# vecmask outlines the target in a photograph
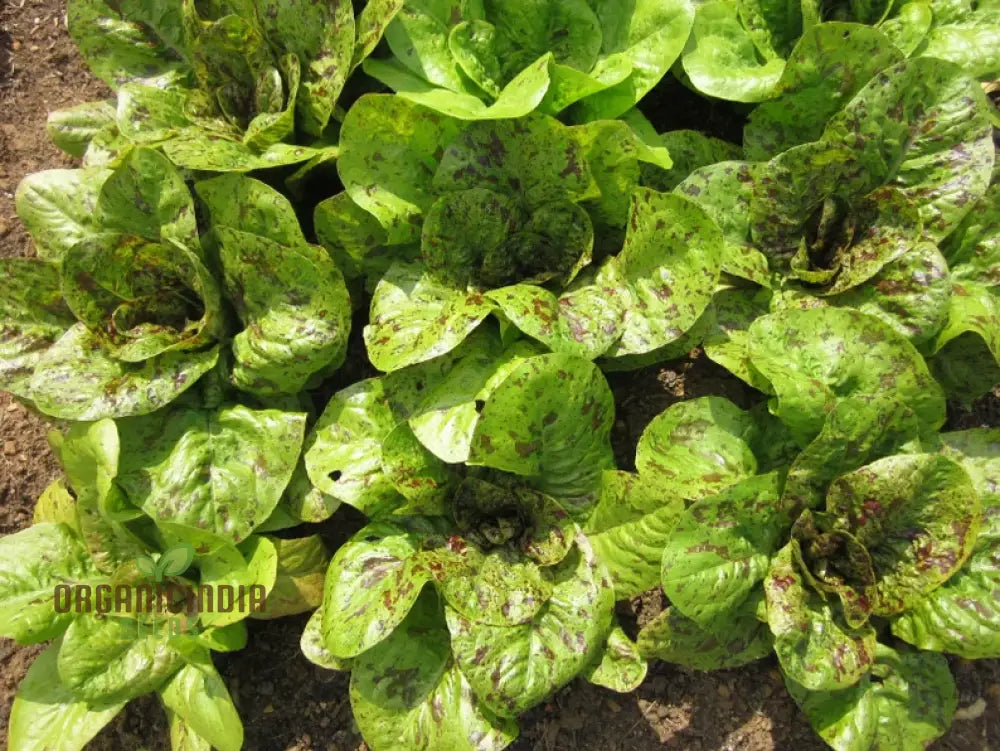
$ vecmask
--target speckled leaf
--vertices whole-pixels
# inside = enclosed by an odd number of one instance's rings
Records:
[[[419,264],[397,263],[389,268],[376,287],[371,306],[370,324],[365,327],[364,334],[369,357],[379,370],[390,371],[429,360],[452,350],[464,340],[493,309],[494,305],[478,292],[469,292],[437,280]]]
[[[346,191],[358,205],[376,217],[388,233],[388,243],[395,244],[416,241],[420,234],[420,215],[433,201],[432,180],[438,164],[439,154],[458,134],[460,123],[424,109],[399,97],[383,95],[369,95],[361,98],[350,110],[343,124],[340,137],[341,153],[337,166]]]
[[[345,191],[318,203],[314,212],[314,227],[318,241],[322,244],[349,278],[364,275],[381,276],[392,260],[392,251],[384,249],[387,244],[387,234],[375,217],[356,204]]]
[[[935,241],[948,234],[987,189],[993,164],[993,147],[987,102],[980,86],[953,63],[920,56],[879,72],[827,125],[822,138],[854,149],[870,179],[896,187],[919,208],[925,231]]]
[[[933,430],[944,422],[944,399],[940,388],[931,377],[923,360],[911,344],[883,322],[850,309],[814,308],[806,310],[788,309],[759,318],[749,329],[749,349],[751,362],[772,384],[778,396],[772,411],[788,426],[803,446],[821,430],[826,413],[839,398],[883,394],[889,390],[914,411],[926,429]],[[829,352],[838,352],[837,358],[828,357]]]
[[[775,91],[777,98],[762,104],[754,110],[744,131],[744,144],[748,159],[765,160],[791,147],[817,139],[822,134],[825,123],[877,72],[901,61],[904,56],[884,35],[874,28],[860,24],[830,22],[816,25],[806,31],[793,48]]]
[[[114,100],[98,100],[81,104],[65,109],[50,112],[46,122],[46,133],[56,146],[71,156],[79,158],[83,157],[89,145],[96,135],[110,127],[114,127],[116,111]]]
[[[118,481],[151,518],[211,531],[237,542],[247,537],[255,527],[266,520],[277,504],[295,468],[305,429],[305,415],[274,410],[253,410],[239,405],[214,411],[181,408],[149,417],[121,421],[120,429],[125,450],[121,455]]]
[[[690,38],[681,59],[684,71],[698,91],[711,96],[732,101],[757,102],[768,98],[781,77],[785,62],[777,57],[762,62],[752,39],[739,21],[736,3],[728,0],[712,0],[697,6]]]
[[[694,325],[709,304],[719,279],[723,255],[723,237],[718,227],[706,212],[695,203],[679,195],[659,193],[648,189],[639,189],[634,193],[629,226],[623,249],[614,260],[626,285],[623,291],[627,301],[621,339],[608,351],[610,356],[641,354],[658,348],[679,338]]]
[[[73,617],[70,613],[60,614],[55,611],[54,590],[58,584],[93,586],[103,581],[103,577],[91,561],[87,550],[67,524],[40,523],[16,533],[0,537],[0,634],[21,644],[41,643],[55,637],[66,629]]]
[[[980,526],[980,504],[978,495],[967,473],[958,463],[946,457],[928,454],[903,454],[880,459],[833,481],[827,496],[827,511],[848,522],[848,528],[867,549],[872,558],[876,577],[873,611],[880,616],[898,614],[943,583],[959,570],[972,551]]]
[[[627,295],[623,294],[624,284],[617,264],[608,260],[594,273],[586,271],[558,296],[541,286],[530,284],[517,284],[490,291],[486,296],[498,305],[505,316],[523,332],[542,342],[554,352],[591,359],[601,356],[621,335]]]
[[[844,623],[839,604],[825,600],[812,589],[796,566],[798,542],[794,539],[773,558],[764,586],[767,603],[767,620],[774,637],[774,646],[783,674],[812,691],[830,691],[847,688],[856,682],[870,670],[875,659],[876,637],[874,629],[868,624],[853,630]]]
[[[519,282],[543,282],[553,277],[567,282],[590,260],[594,241],[594,231],[590,217],[583,208],[567,200],[555,200],[529,207],[516,198],[485,188],[471,188],[446,194],[435,202],[427,212],[421,239],[422,259],[434,277],[460,289],[472,284],[480,288],[491,288]]]
[[[355,384],[338,392],[333,396],[305,441],[305,463],[309,478],[317,489],[371,516],[397,504],[402,499],[382,470],[381,443],[398,422],[387,404],[381,379],[369,379]]]
[[[443,600],[462,617],[472,622],[496,626],[515,626],[530,622],[546,604],[552,595],[554,584],[550,575],[533,561],[506,548],[499,548],[487,553],[471,548],[465,552],[466,565],[448,574],[437,586]]]
[[[158,38],[144,21],[126,20],[125,12],[118,12],[102,0],[74,0],[68,4],[67,21],[69,32],[93,73],[113,88],[128,81],[142,79],[166,84],[179,77],[185,67],[176,50],[170,47],[168,38]]]
[[[612,470],[603,472],[601,496],[584,528],[596,554],[608,570],[613,585],[616,600],[624,600],[641,594],[659,584],[663,551],[677,520],[684,511],[684,500],[660,486],[658,476],[651,479],[634,474]]]
[[[771,275],[767,257],[750,243],[749,212],[754,182],[762,169],[762,165],[741,161],[723,161],[696,169],[677,185],[674,192],[687,197],[699,204],[722,230],[724,241],[722,268],[725,273],[745,279],[766,287],[771,286]]]
[[[968,396],[975,397],[989,390],[995,381],[997,370],[989,360],[989,354],[1000,365],[1000,303],[992,288],[973,283],[955,282],[952,287],[948,320],[934,342],[935,357],[933,361],[936,374],[943,368],[948,379],[939,377],[949,388],[949,394],[956,383],[972,391]],[[956,347],[963,348],[969,356],[964,359],[956,355]]]
[[[749,362],[748,331],[751,324],[759,317],[768,313],[771,294],[767,289],[737,287],[724,289],[716,292],[709,310],[713,315],[712,325],[703,337],[703,347],[707,357],[759,391],[766,393],[775,393],[770,384]]]
[[[195,191],[207,211],[209,225],[213,228],[224,227],[263,237],[285,246],[296,248],[306,244],[306,239],[299,224],[294,208],[288,198],[265,183],[240,175],[225,175],[195,183]]]
[[[431,751],[436,748],[454,751],[501,751],[518,735],[515,721],[498,718],[481,704],[452,657],[448,636],[436,598],[428,594],[417,603],[407,618],[389,638],[367,651],[356,660],[352,670],[350,689],[351,704],[355,719],[366,741],[381,751]]]
[[[78,323],[69,329],[39,360],[30,384],[30,398],[42,412],[61,419],[84,420],[147,414],[164,406],[192,386],[204,374],[215,366],[219,352],[218,346],[197,352],[167,352],[141,364],[132,364],[113,360],[104,349],[99,339],[88,332],[84,324]]]
[[[743,153],[741,147],[720,139],[704,135],[699,130],[673,130],[660,134],[657,138],[660,144],[668,150],[673,164],[670,169],[662,169],[655,166],[644,164],[641,168],[643,185],[662,192],[671,191],[697,169],[721,162],[739,159]]]
[[[566,505],[572,514],[586,514],[600,489],[601,472],[614,466],[609,437],[613,420],[614,408],[611,392],[601,372],[592,363],[565,355],[551,354],[527,359],[517,365],[486,400],[473,436],[469,463],[494,468],[528,477],[538,489]]]
[[[238,546],[232,540],[214,533],[165,520],[158,525],[166,540],[175,545],[181,542],[186,543],[196,550],[200,579],[199,584],[211,587],[217,591],[220,586],[230,586],[237,594],[242,586],[244,593],[255,585],[262,587],[266,598],[275,585],[278,565],[278,557],[275,544],[271,539],[256,534],[249,537]],[[202,625],[219,628],[229,627],[247,618],[252,612],[249,599],[239,597],[229,611],[220,608],[200,613],[199,618]]]
[[[840,691],[809,691],[786,677],[786,686],[817,732],[836,751],[921,751],[927,748],[950,727],[958,702],[957,690],[946,660],[942,656],[905,650],[896,651],[879,643],[871,674],[865,676],[854,686]]]
[[[396,513],[442,515],[446,512],[446,503],[458,479],[445,463],[421,444],[408,423],[402,421],[382,441],[382,465],[383,473],[393,485],[398,493],[407,499],[407,503],[398,509]]]
[[[494,626],[472,622],[446,607],[446,615],[456,662],[482,703],[501,716],[514,717],[542,701],[585,669],[598,653],[612,625],[613,591],[602,567],[584,537],[579,534],[576,549],[553,570],[554,587],[547,603],[529,623],[511,627]]]
[[[847,194],[852,197],[866,194],[878,184],[878,176],[865,173],[855,153],[844,145],[822,141],[815,141],[790,148],[754,170],[747,212],[752,241],[767,257],[786,266],[797,254],[811,250],[808,246],[803,247],[803,238],[816,233],[821,252],[826,251],[825,236],[819,234],[814,217],[830,196]],[[863,256],[857,259],[845,252],[838,252],[830,262],[837,262],[844,254],[855,260],[866,262],[863,267],[870,276],[892,256],[884,256],[884,249],[876,245],[878,252],[870,259]],[[914,223],[919,233],[919,219],[915,210],[902,215],[890,214],[893,220],[908,218],[907,228]],[[822,270],[820,282],[825,283],[834,276],[839,266]],[[909,204],[907,197],[898,192],[890,191],[894,199],[904,207]],[[828,233],[840,240],[839,223],[834,223]],[[868,211],[877,217],[881,205],[875,204]],[[828,204],[833,208],[840,208],[838,204]],[[898,242],[889,249],[897,250]],[[870,220],[864,230],[873,224]],[[829,250],[840,251],[838,246]]]
[[[987,80],[1000,74],[1000,23],[996,15],[996,6],[979,2],[976,10],[963,13],[961,17],[952,22],[933,25],[919,48],[919,54],[951,61],[961,66],[968,73],[978,78]]]
[[[978,282],[992,286],[1000,285],[1000,184],[994,184],[976,204],[965,218],[947,238],[940,247],[952,269],[952,277],[958,281]]]
[[[751,606],[759,595],[744,605],[737,617],[729,618],[718,624],[713,632],[705,631],[674,607],[668,607],[640,630],[637,641],[639,654],[648,659],[658,659],[698,670],[711,670],[740,667],[769,655],[772,649],[771,635],[766,625],[757,619]]]
[[[74,322],[73,316],[63,301],[58,268],[51,264],[32,259],[0,259],[0,275],[6,282],[0,295],[0,328],[4,332],[0,338],[0,388],[22,397],[28,397],[33,369],[42,357],[47,348],[54,344]]]
[[[217,282],[196,253],[171,239],[163,243],[150,242],[136,235],[103,233],[86,238],[66,251],[61,268],[62,286],[67,304],[76,316],[104,345],[113,358],[130,363],[140,363],[165,353],[198,350],[210,345],[223,334],[222,302]]]
[[[916,49],[923,41],[934,20],[934,13],[931,2],[913,1],[904,4],[896,9],[890,18],[885,19],[877,28],[907,57],[912,56]]]
[[[270,619],[310,611],[322,604],[325,576],[330,558],[322,538],[317,534],[306,537],[288,539],[268,538],[276,549],[277,565],[274,586],[268,591],[264,610],[253,617]]]
[[[705,630],[712,631],[731,617],[748,598],[768,572],[771,556],[779,547],[791,521],[780,505],[779,478],[773,473],[748,479],[698,501],[680,516],[663,551],[662,562],[662,585],[673,606]]]
[[[76,516],[76,498],[68,491],[65,477],[56,477],[38,497],[36,501],[32,518],[32,525],[47,522],[64,524],[79,536],[79,531]]]
[[[982,524],[971,554],[965,565],[941,586],[915,603],[892,623],[893,634],[921,648],[957,654],[967,659],[995,657],[1000,655],[1000,576],[1000,494],[997,483],[1000,478],[1000,454],[997,450],[1000,435],[996,429],[972,429],[965,431],[942,434],[943,452],[958,461],[967,470],[980,496],[983,509]]]
[[[820,433],[798,455],[790,466],[782,498],[790,505],[815,508],[821,505],[829,484],[840,475],[853,471],[873,460],[895,453],[898,448],[919,436],[921,426],[912,410],[891,395],[848,397],[838,400],[826,417]]]
[[[276,0],[258,0],[254,4],[265,36],[272,44],[298,57],[302,64],[302,76],[296,103],[298,127],[311,136],[320,136],[326,126],[349,73],[354,54],[355,24],[352,4],[347,0],[329,0],[325,2],[294,5]]]
[[[216,227],[226,288],[245,327],[233,340],[234,365],[231,380],[238,388],[263,396],[301,391],[315,374],[340,366],[345,356],[351,321],[350,299],[342,274],[327,253],[319,247],[305,244],[294,247],[284,246],[263,236],[222,227]]]
[[[116,231],[140,236],[154,242],[176,241],[193,251],[200,251],[193,201],[183,178],[176,168],[159,152],[149,148],[136,148],[129,153],[122,163],[102,185],[96,208],[96,224],[104,231]]]
[[[702,397],[673,405],[657,416],[648,424],[639,440],[636,450],[636,466],[641,475],[682,498],[694,501],[757,473],[757,462],[747,442],[755,427],[752,417],[723,397]]]
[[[111,172],[100,168],[78,170],[59,169],[38,172],[25,177],[18,186],[15,200],[18,215],[31,235],[40,259],[58,262],[70,247],[97,232],[96,209],[100,188]]]
[[[620,693],[629,693],[637,689],[645,679],[648,666],[647,662],[638,652],[637,645],[628,637],[620,626],[615,626],[608,636],[600,662],[590,668],[586,675],[587,681]]]
[[[350,671],[352,664],[352,659],[341,659],[334,656],[326,647],[323,639],[322,628],[322,607],[319,607],[309,618],[300,640],[300,649],[308,660],[314,664],[330,670],[341,671]]]
[[[519,197],[531,207],[562,199],[575,201],[586,197],[592,186],[592,177],[584,155],[583,147],[574,136],[574,130],[548,116],[534,115],[524,119],[473,123],[448,145],[434,176],[434,187],[440,191],[465,190],[487,186],[502,193]]]
[[[387,638],[402,621],[418,599],[424,584],[432,580],[431,558],[423,549],[430,535],[441,534],[432,521],[410,516],[397,522],[375,522],[365,527],[339,548],[334,556],[327,573],[323,598],[323,640],[327,649],[338,658],[355,657]]]
[[[175,165],[192,170],[212,172],[246,172],[290,165],[304,162],[324,152],[314,147],[281,143],[276,143],[262,151],[256,151],[242,142],[207,133],[197,128],[189,128],[178,137],[164,142],[161,147],[164,153]]]
[[[115,703],[129,700],[157,689],[183,665],[183,658],[160,636],[154,633],[143,634],[138,631],[138,622],[132,618],[84,614],[76,617],[64,635],[57,661],[59,677],[75,698],[95,703]]]
[[[919,243],[909,248],[908,252],[888,264],[864,284],[826,299],[829,304],[855,308],[866,314],[882,320],[918,346],[932,339],[947,322],[952,291],[947,262],[936,247],[930,243]]]
[[[352,71],[375,50],[382,38],[386,28],[405,4],[405,0],[369,0],[355,20],[356,37],[351,67]]]
[[[495,331],[484,327],[476,330],[459,346],[445,355],[394,372],[385,377],[386,389],[393,410],[408,421],[414,433],[425,447],[442,460],[449,463],[462,463],[468,460],[473,433],[479,418],[479,411],[487,398],[524,359],[542,353],[542,347],[522,338],[506,348]]]
[[[61,683],[57,669],[57,659],[60,647],[60,641],[49,646],[34,660],[20,684],[14,697],[10,713],[8,743],[21,751],[82,751],[92,738],[116,716],[126,704],[122,701],[93,708],[86,702],[79,700]]]

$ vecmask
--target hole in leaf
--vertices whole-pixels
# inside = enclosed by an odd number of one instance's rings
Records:
[[[342,476],[342,470],[334,470],[329,473],[330,479],[335,482],[339,481]]]
[[[475,409],[477,413],[481,413],[485,405],[485,401],[480,399],[476,399],[474,403]]]

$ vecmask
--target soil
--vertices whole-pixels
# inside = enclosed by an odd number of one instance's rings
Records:
[[[638,692],[624,696],[577,681],[525,716],[512,751],[649,751],[660,748],[721,751],[819,750],[825,748],[786,693],[773,659],[743,669],[705,674],[656,663]],[[46,112],[108,94],[107,89],[88,74],[64,28],[64,0],[0,0],[0,195],[0,256],[32,255],[30,240],[14,214],[14,190],[25,173],[72,164],[44,136]],[[315,667],[301,655],[298,644],[305,616],[251,624],[248,649],[216,659],[244,720],[247,749],[364,751],[366,747],[353,724],[347,696],[347,675]],[[709,393],[725,395],[745,407],[755,396],[698,353],[689,358],[610,378],[621,408],[613,437],[623,467],[631,464],[631,448],[650,419],[676,400]],[[59,470],[45,439],[51,425],[0,393],[0,533],[11,533],[30,524],[34,500]],[[954,661],[952,665],[960,690],[960,712],[950,732],[934,748],[951,751],[1000,750],[1000,663]],[[94,740],[91,749],[167,749],[165,719],[154,698],[136,700]],[[732,137],[730,105],[684,96],[683,86],[660,91],[650,107],[671,106],[679,119],[674,127],[709,127],[715,135]],[[0,751],[6,747],[7,718],[15,689],[40,647],[21,648],[0,639]],[[978,401],[971,411],[954,411],[952,426],[1000,425],[1000,395],[990,395]],[[623,606],[623,618],[644,621],[663,608],[662,596],[652,593]],[[339,514],[319,531],[336,541],[356,528],[360,520]],[[706,110],[690,115],[696,105]]]

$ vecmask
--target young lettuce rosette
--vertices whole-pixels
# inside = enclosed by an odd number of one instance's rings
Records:
[[[682,52],[695,13],[688,0],[641,0],[627,3],[616,0],[544,0],[527,4],[498,0],[454,0],[433,4],[413,0],[405,3],[384,33],[393,57],[367,59],[363,70],[406,98],[447,115],[468,120],[521,117],[536,109],[554,115],[570,107],[570,116],[578,122],[617,117],[633,107],[661,79]]]
[[[723,398],[709,397],[674,405],[649,425],[635,456],[638,473],[614,483],[631,489],[622,501],[610,506],[623,520],[610,525],[595,514],[588,526],[608,529],[588,536],[608,568],[617,594],[661,583],[671,605],[638,633],[638,653],[703,670],[736,667],[775,652],[790,692],[824,740],[837,750],[862,750],[886,744],[919,749],[948,729],[956,704],[956,689],[944,658],[889,641],[890,633],[918,648],[977,656],[996,655],[995,576],[993,516],[998,455],[991,430],[936,434],[944,416],[943,396],[910,343],[879,321],[850,311],[814,309],[764,317],[759,331],[776,340],[770,349],[751,345],[750,361],[776,394],[769,409],[782,423],[755,411],[743,411]],[[814,325],[822,319],[876,352],[859,372],[848,355],[834,361],[818,356],[839,344]],[[924,380],[903,383],[900,373],[911,373]]]
[[[349,271],[376,281],[365,338],[371,362],[387,372],[431,359],[456,347],[491,314],[556,351],[588,358],[646,354],[680,339],[702,315],[719,279],[722,235],[708,215],[689,199],[638,188],[640,161],[652,159],[666,165],[662,152],[637,141],[627,123],[603,120],[572,128],[538,113],[521,119],[466,123],[433,113],[397,96],[363,96],[345,119],[338,168],[346,190],[316,207],[315,224],[318,237]]]
[[[713,97],[740,102],[765,102],[781,94],[791,65],[811,65],[813,53],[838,55],[847,61],[854,50],[851,40],[822,51],[801,44],[818,25],[849,22],[852,27],[867,26],[870,32],[878,32],[889,42],[892,52],[899,57],[931,57],[954,62],[971,75],[987,81],[1000,73],[1000,58],[996,51],[1000,28],[995,3],[941,0],[916,0],[900,3],[883,0],[872,3],[849,2],[820,3],[813,0],[780,7],[756,0],[712,0],[697,6],[691,32],[681,59],[684,74],[697,91]],[[815,71],[827,70],[815,65]]]
[[[182,515],[152,518],[143,513],[152,496],[167,494],[166,483],[154,483],[149,495],[138,494],[131,478],[137,472],[128,434],[120,436],[112,420],[76,424],[55,442],[69,483],[57,479],[38,499],[33,526],[0,539],[0,559],[4,573],[0,586],[0,633],[22,644],[52,643],[35,660],[19,688],[11,712],[9,743],[16,748],[81,748],[132,699],[155,692],[166,709],[172,736],[184,738],[191,748],[240,749],[244,728],[223,680],[212,664],[211,653],[243,649],[247,639],[245,617],[274,617],[308,610],[318,605],[328,555],[319,537],[283,540],[227,529],[215,534]],[[212,474],[239,474],[242,463],[220,459]],[[278,467],[272,483],[279,496],[292,467],[282,474]],[[222,587],[233,592],[233,607],[222,606]],[[246,421],[252,410],[230,410],[230,432],[235,411]],[[225,428],[212,436],[220,444],[226,443]],[[169,475],[162,465],[153,470],[162,481]],[[229,512],[221,503],[216,509],[223,518]],[[298,433],[300,443],[304,420],[299,415]],[[255,488],[268,496],[266,482]]]
[[[612,394],[599,370],[591,362],[561,354],[539,354],[540,348],[524,339],[505,346],[498,335],[482,328],[450,354],[348,387],[335,395],[307,441],[306,468],[317,489],[361,510],[374,519],[337,552],[327,574],[324,601],[303,635],[303,650],[318,664],[351,672],[351,699],[357,721],[367,741],[377,749],[504,748],[516,735],[516,715],[539,703],[578,674],[625,691],[639,684],[645,669],[623,635],[613,628],[613,594],[606,572],[574,519],[586,518],[597,499],[602,472],[614,466],[609,437],[613,416]]]
[[[71,0],[68,9],[69,29],[92,71],[117,91],[117,102],[93,102],[51,115],[49,133],[58,146],[91,164],[103,162],[134,144],[158,145],[175,164],[192,169],[225,172],[267,168],[335,155],[328,133],[339,97],[350,74],[379,42],[383,30],[402,3],[395,0],[372,0],[356,19],[351,2],[337,0],[300,4],[284,1],[239,0],[198,3],[189,0],[169,0],[160,3]]]
[[[0,315],[10,335],[4,341],[0,386],[54,417],[79,421],[150,413],[175,400],[213,369],[241,390],[260,397],[295,393],[342,363],[350,324],[350,303],[343,276],[325,251],[306,242],[289,201],[262,183],[236,175],[196,184],[210,219],[212,234],[203,238],[196,226],[194,201],[180,173],[164,156],[150,148],[134,149],[116,169],[53,170],[29,176],[18,189],[17,210],[34,238],[40,259],[5,259],[2,263],[11,282],[0,295]]]

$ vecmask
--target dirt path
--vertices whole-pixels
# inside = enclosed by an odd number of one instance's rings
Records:
[[[814,751],[825,748],[786,694],[774,662],[768,660],[742,670],[702,674],[657,664],[637,693],[624,696],[576,682],[522,720],[522,737],[511,747],[516,751],[650,751],[663,748],[699,751],[796,749]],[[18,181],[28,172],[70,165],[44,136],[46,112],[107,94],[103,86],[88,75],[64,29],[62,0],[7,0],[0,8],[0,256],[31,255],[30,242],[15,215],[13,195]],[[248,649],[217,659],[246,725],[246,748],[273,751],[292,749],[359,751],[366,748],[351,724],[346,676],[314,667],[300,655],[298,644],[304,617],[251,625]],[[33,500],[58,471],[45,439],[50,426],[0,393],[0,534],[16,531],[30,522]],[[965,751],[1000,748],[1000,673],[995,662],[954,663],[963,706],[972,719],[960,720],[937,748]],[[681,363],[618,378],[619,390],[632,395],[616,429],[621,443],[634,440],[648,419],[684,393],[685,384],[718,384],[722,375],[706,366]],[[135,702],[93,742],[94,749],[167,749],[165,721],[153,698]],[[0,639],[0,750],[6,747],[7,718],[14,690],[39,648],[21,649]],[[964,420],[1000,424],[998,401],[993,398]]]

